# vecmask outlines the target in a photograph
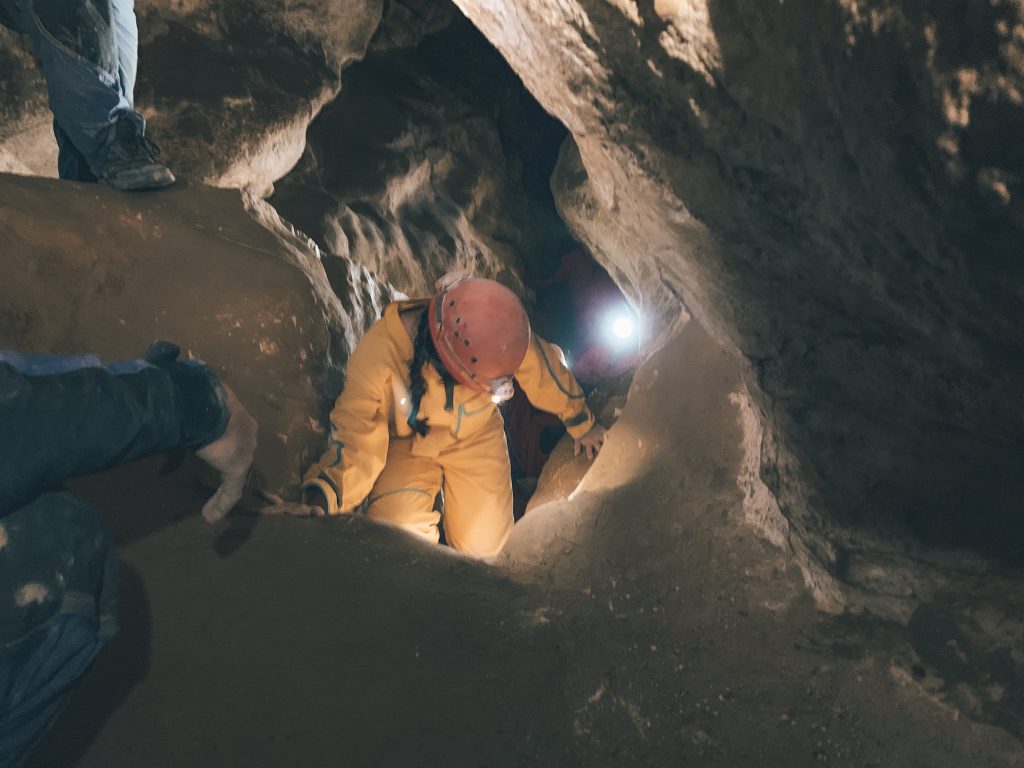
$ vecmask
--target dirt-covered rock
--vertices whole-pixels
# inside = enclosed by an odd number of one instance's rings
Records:
[[[565,130],[536,104],[496,51],[453,4],[415,1],[350,0],[342,3],[255,3],[215,0],[168,4],[165,0],[145,0],[136,4],[140,35],[140,62],[136,101],[166,162],[179,177],[221,187],[247,188],[267,196],[279,181],[274,203],[287,219],[311,235],[326,253],[354,259],[388,277],[409,294],[423,294],[440,274],[461,267],[504,281],[528,297],[533,272],[543,273],[570,244],[547,183]],[[25,39],[0,27],[0,94],[8,94],[0,111],[0,171],[55,176],[56,152],[43,80]],[[368,61],[352,68],[370,50]]]
[[[56,176],[57,147],[52,130],[52,117],[48,108],[45,82],[27,49],[23,46],[19,34],[0,24],[0,172]]]
[[[381,17],[382,0],[251,2],[233,0],[166,5],[165,0],[138,4],[140,27],[140,74],[136,98],[160,139],[172,167],[190,178],[219,186],[248,187],[268,194],[272,184],[293,166],[304,149],[306,128],[321,108],[337,93],[339,75],[346,66],[362,57]]]
[[[134,754],[152,768],[318,765],[335,757],[346,766],[649,767],[928,766],[932,768],[1021,768],[1020,657],[1019,585],[971,574],[973,584],[921,609],[905,627],[853,614],[834,618],[816,611],[789,556],[753,535],[743,522],[745,428],[737,396],[743,387],[738,364],[693,323],[638,371],[621,416],[572,501],[554,500],[532,509],[514,530],[505,555],[495,568],[357,515],[326,519],[232,517],[213,527],[180,516],[202,503],[177,475],[138,482],[139,467],[125,467],[74,487],[111,521],[125,560],[122,636],[102,655],[29,765],[110,766]]]
[[[567,668],[564,690],[573,719],[574,751],[579,765],[708,766],[880,765],[981,766],[1012,768],[1023,765],[1020,744],[1024,729],[1017,697],[1024,679],[1019,611],[1023,588],[1013,575],[960,563],[947,571],[946,590],[920,605],[905,623],[849,613],[833,618],[816,610],[791,556],[754,536],[746,501],[757,490],[749,471],[760,446],[749,439],[748,402],[739,364],[692,321],[637,371],[627,401],[600,454],[580,481],[586,460],[572,457],[567,441],[556,450],[542,476],[534,502],[514,530],[500,562],[518,576],[535,584],[545,597],[543,617],[561,629]]]
[[[460,15],[400,3],[392,4],[365,60],[344,71],[341,94],[311,124],[306,152],[296,168],[277,184],[271,201],[284,217],[309,234],[328,253],[350,258],[381,273],[409,295],[424,295],[443,272],[469,268],[479,275],[497,278],[527,296],[532,275],[549,270],[569,244],[568,235],[556,212],[547,183],[565,130],[540,109],[487,41]]]
[[[827,525],[911,533],[931,544],[972,547],[1003,557],[1020,558],[1024,527],[1019,501],[1024,488],[1024,366],[1024,303],[1019,245],[1024,241],[1024,160],[1017,137],[1024,126],[1024,11],[1017,3],[927,5],[896,1],[763,4],[732,0],[507,1],[455,0],[511,63],[530,90],[575,136],[552,183],[563,217],[656,323],[671,325],[682,305],[726,347],[743,358],[756,419],[762,427],[760,472],[781,512],[772,534],[797,549],[813,585],[871,572],[870,548],[847,541]],[[860,586],[881,595],[902,590],[896,574]]]
[[[233,0],[191,0],[180,2],[141,0],[136,5],[140,39],[136,106],[149,122],[149,134],[162,147],[164,160],[179,176],[217,186],[249,188],[268,194],[274,181],[289,170],[302,154],[307,126],[322,106],[337,93],[340,71],[363,55],[382,15],[382,0],[358,0],[274,3]],[[27,96],[0,111],[0,171],[55,175],[56,147],[52,137],[43,79],[31,62],[31,49],[26,38],[0,29],[0,61],[9,60],[13,66],[0,68],[0,91]]]
[[[126,195],[102,186],[0,175],[0,240],[3,244],[0,290],[0,347],[33,353],[95,352],[109,360],[139,357],[155,339],[171,339],[190,355],[205,361],[230,385],[261,426],[255,467],[265,488],[284,492],[297,485],[301,472],[322,448],[320,422],[340,390],[348,353],[368,325],[378,317],[389,291],[364,269],[352,267],[343,304],[331,289],[314,246],[287,227],[264,201],[232,191],[180,185],[163,192],[146,195]]]

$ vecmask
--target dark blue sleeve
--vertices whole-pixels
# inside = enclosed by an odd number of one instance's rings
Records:
[[[14,510],[44,491],[60,485],[66,479],[99,471],[155,453],[205,445],[223,434],[229,417],[224,390],[215,374],[201,363],[175,361],[177,350],[173,345],[153,346],[146,360],[103,368],[91,365],[57,373],[40,373],[11,361],[20,356],[0,355],[0,516]],[[60,370],[60,365],[50,364],[49,370]]]

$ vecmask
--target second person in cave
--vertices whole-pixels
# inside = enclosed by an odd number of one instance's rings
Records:
[[[442,527],[448,543],[467,554],[488,558],[499,553],[514,526],[509,458],[498,404],[512,395],[514,377],[534,405],[560,417],[578,448],[592,458],[604,443],[606,431],[595,420],[559,348],[532,334],[525,310],[514,293],[493,280],[450,275],[438,282],[432,298],[393,303],[365,336],[349,359],[347,382],[332,411],[329,444],[321,459],[306,472],[302,504],[280,502],[263,510],[270,514],[316,515],[351,512],[365,501],[369,518],[395,525],[436,544]],[[434,507],[435,496],[444,488],[444,520]]]

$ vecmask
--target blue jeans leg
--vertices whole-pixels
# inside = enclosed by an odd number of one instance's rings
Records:
[[[32,40],[46,79],[50,106],[56,122],[95,176],[101,176],[118,120],[128,120],[136,124],[138,132],[144,131],[145,120],[133,110],[131,89],[134,85],[136,66],[137,32],[130,0],[21,0],[23,21]],[[69,159],[68,169],[74,168]]]
[[[94,510],[67,491],[42,494],[28,504],[0,518],[5,545],[0,552],[0,766],[20,766],[63,705],[73,685],[88,668],[95,657],[116,632],[117,554],[106,528]]]
[[[91,170],[85,157],[77,148],[68,135],[54,119],[53,128],[58,147],[58,174],[61,179],[86,182],[97,182],[98,178]]]
[[[72,686],[89,668],[96,656],[108,642],[98,636],[95,623],[78,614],[60,614],[41,628],[32,639],[32,643],[19,647],[15,653],[0,656],[0,695],[6,708],[0,716],[0,765],[17,767],[23,764],[68,700]]]
[[[111,0],[117,55],[120,90],[125,96],[130,107],[134,107],[134,91],[137,73],[138,35],[137,20],[133,9],[134,0]]]

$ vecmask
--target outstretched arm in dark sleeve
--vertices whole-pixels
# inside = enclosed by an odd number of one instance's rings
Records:
[[[27,373],[0,355],[0,515],[14,510],[44,490],[58,485],[68,478],[96,472],[148,455],[182,447],[191,448],[207,445],[224,433],[230,418],[226,394],[215,374],[200,363],[175,361],[177,349],[169,344],[146,357],[156,364],[139,361],[106,369],[93,366],[52,374]]]

